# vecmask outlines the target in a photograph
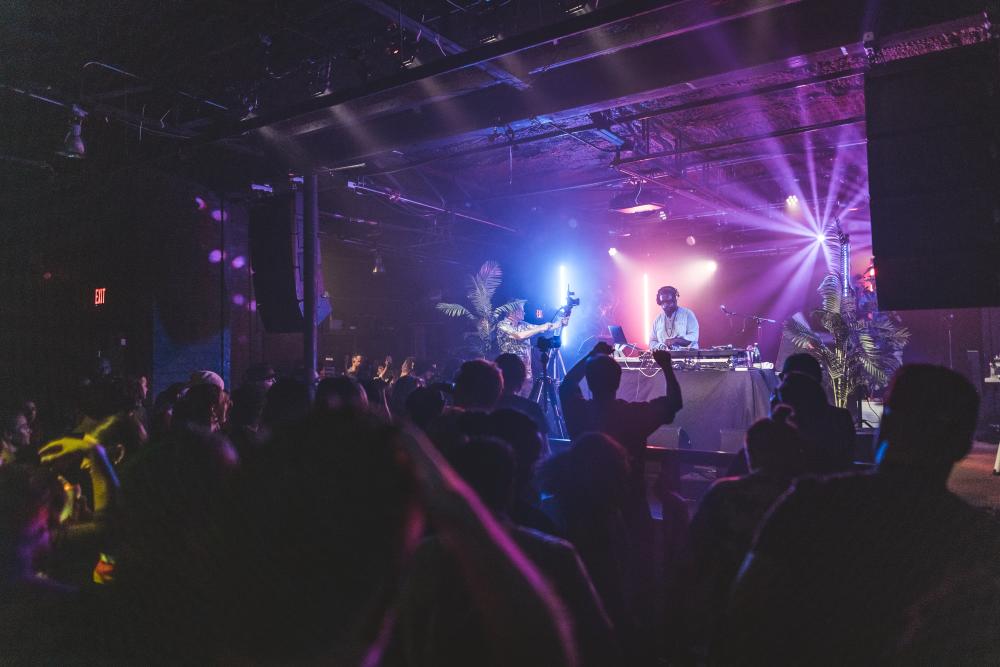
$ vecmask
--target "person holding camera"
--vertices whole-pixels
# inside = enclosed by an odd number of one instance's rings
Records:
[[[528,324],[524,320],[524,301],[519,301],[517,307],[510,311],[505,318],[498,323],[496,331],[497,340],[501,353],[514,354],[524,362],[526,370],[524,386],[530,389],[532,385],[531,338],[540,334],[546,333],[566,325],[568,321],[568,317],[558,322],[550,322],[537,325]]]

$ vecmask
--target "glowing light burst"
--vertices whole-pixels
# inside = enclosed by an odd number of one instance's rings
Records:
[[[569,286],[569,274],[565,265],[560,265],[558,269],[558,277],[557,294],[555,303],[562,305],[566,305],[567,293]],[[570,327],[564,327],[561,332],[562,344],[565,345],[569,338]]]
[[[612,257],[615,257],[618,253],[618,252],[617,248],[613,247],[612,247],[608,249],[608,255]]]

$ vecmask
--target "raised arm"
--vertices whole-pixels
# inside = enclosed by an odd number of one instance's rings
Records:
[[[585,375],[587,361],[598,354],[613,354],[613,349],[607,343],[599,342],[592,349],[588,354],[580,358],[577,362],[566,374],[559,388],[560,398],[574,394],[580,391],[578,385],[584,379]]]
[[[572,633],[565,610],[546,580],[481,503],[478,498],[454,472],[422,434],[414,431],[404,435],[404,443],[413,462],[428,516],[443,543],[456,558],[462,576],[484,621],[484,628],[497,664],[566,667],[577,664]]]
[[[669,352],[665,350],[658,350],[653,353],[654,359],[663,371],[666,385],[666,396],[669,400],[673,412],[679,411],[683,406],[681,388],[672,365],[672,358]]]
[[[558,325],[554,323],[550,322],[542,324],[530,326],[523,330],[518,331],[514,330],[505,330],[505,334],[517,340],[524,340],[539,334],[554,330]]]

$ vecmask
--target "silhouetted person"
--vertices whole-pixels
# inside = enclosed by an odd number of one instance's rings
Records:
[[[294,423],[303,418],[309,413],[311,407],[308,387],[302,382],[291,379],[280,379],[268,391],[264,408],[262,414],[262,424],[272,430],[283,428]]]
[[[946,484],[953,465],[970,451],[977,420],[978,397],[973,386],[959,374],[935,365],[905,365],[897,372],[888,389],[879,436],[878,467],[874,472],[801,480],[778,502],[762,525],[735,587],[717,660],[725,664],[870,664],[891,661],[912,619],[906,615],[919,603],[930,613],[937,605],[928,595],[948,585],[949,576],[988,568],[995,581],[1000,540],[995,522],[948,491]],[[969,619],[993,612],[994,604],[982,609],[967,609]],[[976,656],[953,655],[953,664],[977,660]]]
[[[537,403],[521,395],[527,376],[527,370],[523,361],[518,355],[511,353],[503,353],[496,358],[494,363],[500,368],[503,376],[503,392],[496,406],[498,408],[510,408],[526,414],[536,423],[536,428],[543,436],[547,436],[549,429],[549,424],[545,414]]]
[[[336,410],[349,408],[351,409],[368,410],[368,395],[358,382],[349,376],[337,376],[321,380],[317,386],[315,400],[315,407],[320,410]]]
[[[453,400],[455,407],[470,410],[492,411],[503,392],[503,378],[499,369],[494,363],[480,359],[463,362],[456,376]]]
[[[778,402],[790,406],[794,413],[793,420],[805,442],[804,456],[807,471],[817,474],[826,474],[848,471],[852,465],[855,433],[852,417],[846,409],[837,408],[829,404],[822,387],[814,378],[798,372],[792,372],[785,375],[775,394]]]
[[[638,550],[623,515],[628,492],[630,470],[627,452],[615,440],[601,433],[585,433],[576,438],[568,449],[544,462],[540,475],[543,491],[549,496],[542,506],[556,524],[561,534],[574,545],[584,562],[588,572],[621,639],[628,664],[635,664],[645,655],[643,634],[639,628],[643,610],[641,586],[647,585],[638,562],[646,555]]]
[[[514,495],[514,482],[517,464],[510,446],[497,438],[474,437],[451,452],[449,461],[455,470],[472,488],[503,525],[507,533],[553,585],[572,619],[582,665],[612,665],[616,652],[609,621],[583,565],[572,545],[560,539],[512,524],[507,517]],[[491,658],[493,652],[483,631],[483,616],[475,609],[467,585],[455,576],[456,566],[454,557],[449,555],[440,539],[433,537],[422,541],[402,593],[394,644],[384,666],[397,665],[439,667],[502,664]]]
[[[747,432],[744,452],[750,472],[747,476],[722,478],[713,483],[702,500],[691,522],[692,557],[693,575],[690,579],[688,610],[686,616],[690,639],[695,645],[705,643],[724,612],[729,592],[758,527],[766,512],[804,470],[804,442],[794,426],[788,423],[791,408],[779,405],[771,418],[758,420]]]
[[[535,477],[537,464],[543,455],[544,443],[542,435],[538,432],[536,423],[524,413],[510,409],[498,409],[489,415],[486,425],[488,434],[500,438],[511,446],[515,459],[515,468],[513,482],[513,498],[507,513],[516,524],[550,534],[557,534],[557,528],[549,518],[540,510],[540,496]]]
[[[561,402],[569,434],[574,438],[584,432],[594,431],[606,433],[622,445],[628,453],[631,471],[631,482],[629,492],[629,515],[649,517],[644,474],[644,455],[647,438],[661,426],[672,422],[676,414],[682,407],[681,389],[672,368],[670,353],[664,350],[656,350],[652,356],[663,371],[666,387],[666,395],[646,402],[630,402],[616,398],[622,371],[617,362],[609,356],[612,350],[606,343],[598,343],[590,353],[577,362],[567,374],[559,390]],[[579,383],[585,377],[593,399],[584,399]]]

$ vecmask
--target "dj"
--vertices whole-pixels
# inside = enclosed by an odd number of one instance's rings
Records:
[[[693,312],[689,309],[678,306],[679,291],[674,287],[670,286],[664,286],[659,289],[656,296],[656,301],[663,311],[654,321],[650,339],[650,350],[691,348],[695,350],[698,346],[699,328],[698,322]]]

